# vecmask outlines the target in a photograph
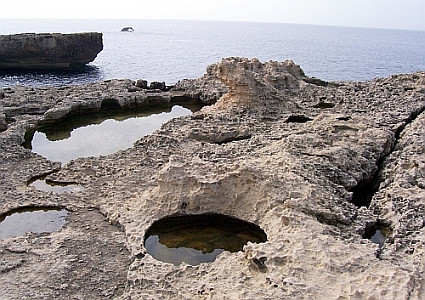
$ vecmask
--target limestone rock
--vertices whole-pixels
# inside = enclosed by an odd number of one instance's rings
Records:
[[[153,81],[155,82],[151,82],[149,88],[152,89],[158,89],[156,90],[166,91],[167,89],[165,82],[159,82]]]
[[[145,80],[139,79],[141,80],[137,80],[136,84],[136,88],[137,87],[144,89],[147,89],[148,87],[148,82]]]
[[[298,66],[290,62],[260,62],[256,59],[228,58],[208,68],[207,74],[197,80],[182,80],[169,91],[127,90],[136,84],[130,80],[111,80],[82,86],[37,88],[15,87],[3,90],[7,96],[0,102],[7,118],[13,120],[0,135],[0,214],[20,206],[37,205],[56,205],[77,211],[84,208],[96,209],[118,228],[112,230],[107,222],[102,222],[103,228],[96,228],[96,221],[84,227],[73,217],[70,227],[55,234],[26,236],[0,241],[0,287],[0,298],[19,299],[30,297],[66,299],[80,290],[79,298],[99,298],[108,281],[121,293],[102,297],[125,299],[365,299],[423,299],[425,261],[424,202],[424,156],[425,72],[396,75],[364,82],[325,82],[307,77]],[[171,120],[154,133],[139,140],[132,148],[99,158],[82,158],[72,161],[50,176],[49,180],[60,182],[75,182],[85,187],[81,192],[70,194],[43,193],[26,186],[32,177],[59,169],[57,165],[20,146],[25,134],[39,125],[76,113],[142,106],[148,103],[171,103],[185,99],[214,103],[189,116]],[[195,266],[170,264],[155,260],[144,248],[144,235],[153,222],[163,217],[181,214],[217,213],[228,215],[254,223],[266,232],[268,240],[264,243],[248,243],[241,253],[222,252],[214,262]],[[364,232],[380,223],[390,225],[392,232],[381,248],[366,237]],[[366,194],[368,183],[378,187],[370,195],[369,203],[357,203],[353,200],[362,193]],[[113,240],[123,243],[131,259],[127,262],[115,254],[121,246]],[[88,277],[74,270],[81,270],[97,280],[81,280]],[[118,272],[114,275],[109,266],[116,265]],[[108,251],[103,260],[97,253]],[[55,283],[67,282],[58,289]],[[111,264],[106,261],[114,254]],[[48,282],[46,286],[33,283]]]
[[[46,33],[38,34],[30,33],[0,36],[0,69],[23,69],[27,70],[38,69],[72,69],[79,68],[94,60],[99,52],[103,50],[102,33],[88,32],[90,33],[61,34],[57,33],[50,34]]]
[[[425,119],[425,113],[421,113],[404,129],[391,154],[387,157],[383,163],[383,169],[379,178],[381,183],[378,192],[372,200],[371,207],[379,217],[380,222],[386,225],[389,225],[392,231],[391,243],[387,243],[387,251],[381,256],[397,255],[400,261],[404,260],[409,256],[414,259],[421,260],[424,253],[424,249],[416,247],[416,242],[421,244],[425,242],[423,231],[425,227]]]
[[[307,78],[299,66],[288,60],[282,63],[272,61],[262,64],[258,59],[233,58],[224,59],[218,64],[210,66],[206,71],[210,74],[215,74],[229,89],[228,93],[225,97],[221,99],[222,102],[226,101],[235,105],[250,105],[261,104],[264,100],[273,101],[280,100],[284,97],[282,93],[286,90],[296,90],[299,86],[301,79]]]
[[[181,80],[174,85],[171,90],[172,91],[181,93],[183,97],[199,99],[203,104],[212,104],[216,102],[220,97],[228,91],[227,87],[217,78],[215,74],[208,73],[198,79],[187,79]]]

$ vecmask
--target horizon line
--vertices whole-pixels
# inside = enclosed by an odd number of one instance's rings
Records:
[[[149,18],[111,17],[95,17],[93,18],[77,17],[16,17],[6,17],[0,19],[0,20],[133,20],[144,21],[142,20],[151,21],[166,21],[207,22],[218,22],[241,23],[248,23],[271,24],[300,25],[309,26],[335,27],[367,29],[388,30],[413,31],[421,32],[425,32],[425,29],[400,28],[388,27],[373,27],[357,25],[326,24],[310,23],[279,22],[277,21],[257,21],[235,20],[228,20],[206,19],[159,19]]]

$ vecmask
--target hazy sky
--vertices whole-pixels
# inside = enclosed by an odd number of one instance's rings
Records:
[[[115,18],[210,20],[248,21],[332,25],[425,30],[425,0],[254,0],[150,0],[117,0],[113,1],[103,0],[73,0],[69,1],[47,0],[0,0],[0,18]]]

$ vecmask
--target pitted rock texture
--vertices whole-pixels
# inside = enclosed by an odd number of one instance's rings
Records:
[[[244,58],[230,58],[212,66],[207,70],[211,74],[215,74],[229,89],[228,93],[221,100],[217,106],[222,102],[226,101],[225,108],[230,106],[230,102],[236,105],[242,105],[246,106],[253,105],[263,105],[269,101],[278,101],[284,97],[284,92],[288,90],[294,91],[298,89],[301,79],[307,78],[301,68],[293,62],[288,60],[282,63],[273,61],[262,63],[256,59],[251,60]]]
[[[45,87],[37,88],[26,86],[17,86],[3,89],[4,98],[0,100],[0,119],[2,111],[4,115],[5,128],[8,123],[18,124],[15,119],[21,116],[32,117],[37,124],[53,123],[72,114],[79,114],[90,113],[104,109],[124,109],[141,108],[149,106],[168,106],[176,104],[210,104],[216,102],[227,90],[223,84],[219,82],[217,78],[210,76],[205,76],[199,79],[185,80],[180,81],[168,91],[164,92],[157,90],[148,90],[136,87],[136,82],[128,79],[120,80],[116,79],[76,86],[67,86],[56,88]]]
[[[131,257],[125,278],[125,287],[115,299],[424,299],[424,235],[423,158],[425,94],[425,73],[404,74],[365,82],[326,82],[305,76],[300,67],[290,62],[262,62],[238,58],[230,58],[208,68],[204,77],[194,81],[183,81],[179,92],[187,96],[202,86],[205,91],[225,91],[215,78],[221,78],[230,91],[213,105],[206,107],[190,116],[171,120],[153,134],[139,140],[132,148],[102,158],[80,158],[61,167],[21,147],[25,132],[44,122],[51,122],[72,112],[97,110],[105,99],[115,99],[119,107],[126,107],[127,103],[145,103],[146,91],[127,92],[135,83],[130,81],[111,81],[79,87],[32,89],[16,87],[5,90],[4,112],[9,121],[7,129],[1,133],[0,214],[23,205],[60,205],[71,210],[96,208],[123,231],[117,237],[124,240]],[[259,225],[267,233],[268,241],[260,244],[247,243],[243,252],[220,254],[215,262],[196,266],[183,265],[177,266],[155,260],[146,251],[143,244],[145,232],[154,221],[169,215],[217,213],[233,216]],[[8,262],[5,272],[0,274],[0,283],[12,291],[4,299],[26,298],[18,288],[26,286],[19,281],[22,267],[15,254],[4,251],[1,258]],[[47,178],[61,182],[75,182],[84,186],[84,191],[67,194],[43,193],[25,185],[31,177],[53,171]],[[374,180],[381,184],[369,207],[353,205],[353,191],[360,183]],[[393,232],[382,248],[363,237],[366,229],[378,223],[389,225]],[[44,237],[30,234],[25,237],[1,240],[0,247],[26,247],[28,237],[37,242]],[[53,247],[46,256],[60,264],[69,264],[69,257],[60,255],[60,248]],[[156,103],[168,102],[171,92],[156,92]],[[69,280],[84,289],[86,283],[79,281],[77,274],[71,274]],[[70,292],[66,285],[55,297],[66,300]],[[30,285],[31,295],[41,297],[44,289]],[[49,236],[49,243],[58,243],[62,231]],[[33,272],[32,279],[46,282],[42,272]],[[41,93],[50,95],[46,103],[36,99]],[[38,270],[49,270],[47,261],[38,265]],[[102,287],[102,283],[90,282],[90,287]],[[90,90],[86,99],[77,97]],[[61,113],[52,118],[54,110]]]
[[[86,209],[71,212],[67,219],[67,223],[61,231],[56,233],[35,235],[29,234],[22,238],[14,239],[9,243],[0,243],[0,279],[2,287],[0,291],[0,299],[112,299],[122,294],[125,287],[126,273],[130,263],[130,257],[125,245],[124,237],[118,228],[108,223],[106,219],[97,210]],[[15,285],[19,281],[21,285]]]
[[[77,69],[94,60],[99,52],[101,52],[103,48],[102,33],[88,32],[86,33],[60,34],[58,33],[43,33],[39,34],[31,33],[8,35],[0,35],[0,69],[22,69],[26,70],[41,69]]]
[[[404,260],[407,254],[418,258],[422,257],[424,249],[416,247],[417,243],[424,245],[424,237],[423,233],[425,225],[425,178],[425,112],[418,116],[401,132],[400,137],[391,154],[385,160],[383,170],[380,175],[381,182],[379,191],[375,196],[371,204],[371,209],[380,217],[381,223],[392,225],[393,233],[391,241],[388,245],[387,251],[381,254],[387,256],[390,254],[397,255],[399,260]]]

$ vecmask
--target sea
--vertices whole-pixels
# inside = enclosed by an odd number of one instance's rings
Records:
[[[0,35],[23,33],[70,33],[94,31],[103,33],[104,48],[94,61],[78,72],[10,72],[0,71],[0,88],[16,85],[43,86],[58,86],[79,84],[115,78],[144,79],[150,81],[164,81],[169,85],[186,78],[197,78],[203,75],[207,66],[220,61],[222,58],[235,56],[260,59],[262,61],[282,61],[290,59],[301,66],[306,75],[329,81],[353,80],[360,81],[402,73],[408,73],[425,70],[425,31],[416,31],[325,26],[294,24],[239,22],[206,21],[88,19],[0,19]],[[121,32],[121,28],[133,26],[134,32]]]

